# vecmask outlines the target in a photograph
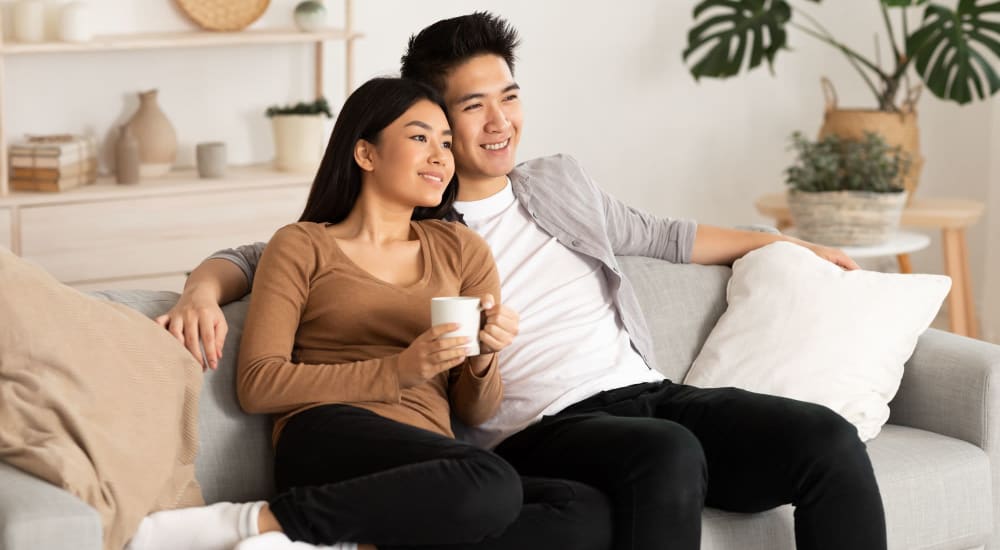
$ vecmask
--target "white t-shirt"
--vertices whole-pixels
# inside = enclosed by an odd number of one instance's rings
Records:
[[[500,352],[499,363],[504,384],[504,399],[497,414],[478,428],[459,427],[459,437],[487,448],[495,447],[505,438],[539,420],[600,392],[639,383],[663,380],[664,376],[647,366],[632,346],[615,308],[612,293],[599,261],[569,249],[539,227],[515,197],[509,181],[501,192],[482,200],[455,203],[455,208],[463,214],[466,223],[486,240],[492,249],[501,279],[503,303],[520,314],[519,333],[512,344]]]

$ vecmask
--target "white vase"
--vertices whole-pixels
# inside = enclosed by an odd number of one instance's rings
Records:
[[[59,34],[60,39],[67,42],[89,42],[92,38],[92,33],[88,13],[88,9],[86,4],[82,2],[71,2],[62,7],[61,12]]]
[[[42,1],[36,0],[23,0],[14,5],[13,14],[13,29],[15,39],[20,42],[31,43],[41,42],[45,40],[45,7]]]
[[[323,142],[323,130],[324,114],[314,115],[276,115],[271,117],[275,148],[275,168],[280,171],[304,173],[311,173],[317,170],[322,156]]]

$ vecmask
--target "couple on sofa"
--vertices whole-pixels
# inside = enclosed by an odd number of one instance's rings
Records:
[[[238,393],[245,410],[274,414],[276,497],[266,503],[230,503],[155,513],[144,520],[130,548],[306,548],[451,548],[698,549],[703,506],[748,513],[794,503],[798,549],[885,549],[884,512],[867,452],[853,426],[826,407],[734,389],[702,389],[671,383],[652,369],[652,343],[635,295],[617,265],[615,255],[644,255],[676,262],[728,264],[750,251],[786,237],[656,218],[627,207],[599,190],[573,159],[557,155],[514,165],[523,117],[513,69],[517,34],[505,20],[478,13],[437,22],[413,37],[402,60],[402,79],[375,79],[360,87],[344,104],[300,222],[278,230],[265,251],[261,243],[219,253],[193,272],[176,307],[158,320],[210,368],[219,360],[227,326],[218,305],[254,290],[239,356]],[[484,354],[466,358],[461,339],[441,337],[454,327],[429,325],[429,297],[461,294],[483,297],[486,321],[480,336]],[[795,241],[848,270],[858,267],[839,250]]]

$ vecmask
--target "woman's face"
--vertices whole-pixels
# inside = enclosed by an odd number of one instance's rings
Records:
[[[378,142],[367,157],[370,162],[369,167],[361,166],[370,176],[367,183],[383,198],[406,207],[433,207],[440,204],[443,193],[454,173],[454,162],[451,150],[451,130],[445,115],[438,105],[428,100],[420,100],[380,132]]]

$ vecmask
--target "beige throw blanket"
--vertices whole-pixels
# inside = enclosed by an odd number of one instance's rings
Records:
[[[0,459],[69,491],[97,509],[102,519],[105,550],[119,550],[130,539],[144,515],[156,510],[202,504],[202,497],[193,473],[197,446],[197,404],[202,378],[200,366],[168,333],[140,313],[123,306],[91,298],[54,280],[51,276],[0,246]]]

